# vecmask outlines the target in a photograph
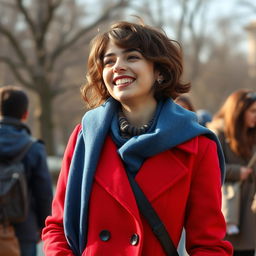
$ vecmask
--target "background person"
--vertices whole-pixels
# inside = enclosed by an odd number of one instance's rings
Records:
[[[50,176],[47,165],[45,148],[43,143],[37,140],[31,147],[22,161],[25,167],[27,177],[29,201],[29,208],[27,217],[24,222],[19,223],[14,226],[16,235],[18,239],[21,251],[21,256],[35,256],[36,252],[37,244],[40,239],[41,230],[43,229],[46,216],[50,214],[52,197],[52,185]],[[0,127],[0,157],[6,159],[12,159],[26,146],[31,137],[30,128],[24,123],[28,116],[28,108],[29,100],[25,92],[21,88],[13,86],[5,86],[0,89],[0,118],[1,122]]]
[[[192,103],[192,102],[189,97],[184,95],[182,95],[178,96],[175,100],[175,104],[176,103],[181,106],[188,110],[195,112],[195,109]]]
[[[212,121],[212,115],[208,110],[202,109],[198,109],[196,112],[199,124],[200,124],[206,127],[208,123]]]
[[[256,149],[256,92],[247,90],[239,90],[232,93],[226,100],[221,108],[214,117],[212,122],[207,126],[216,132],[219,137],[225,156],[227,169],[224,189],[226,193],[223,193],[223,202],[227,202],[226,207],[227,214],[233,219],[237,218],[229,215],[235,213],[235,204],[239,205],[238,219],[232,222],[227,219],[227,239],[234,245],[234,255],[238,256],[242,255],[247,256],[254,255],[256,236],[256,215],[251,208],[256,186],[256,164],[251,169],[247,166],[249,161]],[[234,198],[238,197],[238,201]],[[227,201],[233,199],[231,202]]]

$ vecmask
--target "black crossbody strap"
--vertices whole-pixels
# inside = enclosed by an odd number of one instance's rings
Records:
[[[30,139],[23,149],[11,160],[14,162],[18,162],[22,160],[25,156],[28,151],[34,142],[36,142],[37,141],[33,138],[30,138]],[[20,121],[12,119],[0,119],[0,124],[2,124],[14,126],[21,129],[25,129],[30,135],[30,131],[28,127]]]
[[[131,186],[135,196],[138,207],[141,213],[149,224],[154,234],[155,234],[159,241],[167,256],[179,256],[177,251],[164,225],[158,215],[137,183],[129,172],[127,172],[127,175]]]

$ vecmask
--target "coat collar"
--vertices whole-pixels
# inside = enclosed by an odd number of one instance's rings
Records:
[[[196,137],[194,138],[189,140],[183,143],[176,146],[176,148],[180,149],[188,153],[195,154],[198,150],[198,137]]]

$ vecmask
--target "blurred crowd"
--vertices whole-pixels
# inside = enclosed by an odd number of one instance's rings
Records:
[[[226,165],[226,174],[225,181],[222,187],[222,209],[226,222],[227,228],[226,239],[231,242],[234,248],[234,255],[240,255],[253,256],[255,252],[256,236],[256,152],[256,92],[251,90],[241,89],[230,94],[217,112],[213,116],[209,111],[202,109],[196,110],[188,96],[181,96],[176,99],[176,103],[187,109],[196,113],[199,123],[215,132],[219,138],[224,154]],[[181,253],[185,255],[184,249]]]

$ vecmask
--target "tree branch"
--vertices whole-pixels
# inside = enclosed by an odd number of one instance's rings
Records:
[[[45,20],[43,21],[42,25],[41,36],[41,40],[44,40],[45,37],[49,28],[51,22],[53,18],[54,14],[56,10],[60,5],[62,0],[60,0],[55,3],[53,3],[53,1],[48,0],[47,3],[47,16]]]
[[[193,10],[192,10],[190,15],[188,24],[193,36],[195,36],[195,28],[194,26],[195,18],[198,12],[199,14],[200,10],[201,9],[203,4],[204,4],[202,0],[197,0],[197,2],[196,2],[194,7]]]
[[[30,65],[29,67],[28,61],[26,56],[23,52],[17,40],[9,30],[5,28],[0,24],[0,34],[4,35],[8,40],[12,46],[12,47],[16,53],[19,59],[23,64],[29,74],[32,75],[33,72],[32,71]]]
[[[16,65],[10,58],[2,56],[0,56],[0,62],[4,62],[3,63],[7,64],[12,71],[16,78],[21,84],[30,89],[35,90],[35,89],[32,84],[24,79],[18,70],[18,69]]]
[[[183,0],[181,4],[181,15],[178,22],[177,31],[177,41],[180,42],[181,42],[183,38],[183,34],[185,22],[185,19],[187,15],[188,11],[188,0]]]
[[[16,0],[16,3],[18,8],[24,16],[26,21],[30,28],[32,33],[33,37],[36,38],[37,34],[36,28],[34,23],[33,22],[33,21],[29,15],[23,3],[23,0]]]
[[[122,7],[124,7],[129,2],[126,0],[120,0],[118,3],[113,6],[109,7],[104,13],[102,16],[101,16],[89,26],[84,28],[79,31],[68,41],[64,43],[63,42],[55,48],[55,49],[51,55],[50,60],[50,66],[53,66],[57,58],[66,50],[70,47],[76,42],[85,34],[108,18],[113,10],[114,9]]]

